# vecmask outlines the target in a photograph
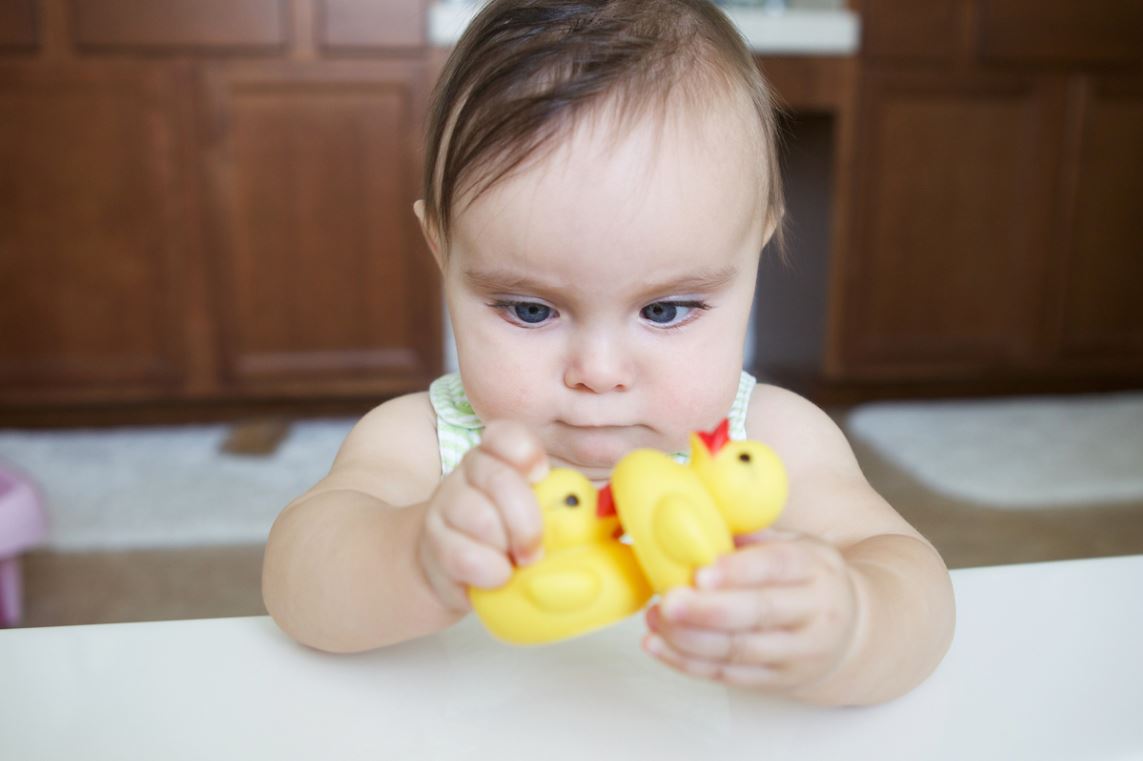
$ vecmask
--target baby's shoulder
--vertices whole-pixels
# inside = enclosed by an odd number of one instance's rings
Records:
[[[436,418],[428,392],[416,392],[393,398],[375,407],[357,422],[347,441],[359,437],[366,443],[372,443],[385,446],[397,443],[399,450],[410,446],[417,449],[419,444],[435,450],[435,434]]]
[[[788,464],[855,464],[852,450],[842,431],[832,417],[814,403],[794,392],[774,385],[759,383],[754,389],[747,412],[746,427],[748,437],[765,443],[774,448]]]
[[[812,402],[797,393],[778,386],[760,382],[755,385],[747,410],[747,423],[748,431],[758,426],[762,429],[784,428],[791,424],[808,425],[813,426],[831,424],[831,420],[827,413]]]
[[[440,479],[440,458],[436,435],[436,418],[427,392],[418,392],[389,400],[370,411],[352,429],[341,446],[331,471],[356,479],[385,480],[388,490],[396,486],[401,495],[420,496],[421,492],[430,493]]]

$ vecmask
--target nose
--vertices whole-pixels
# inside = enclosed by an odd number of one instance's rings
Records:
[[[571,389],[599,393],[628,390],[633,377],[633,364],[630,354],[615,336],[595,333],[580,336],[572,346],[565,370],[565,385]]]

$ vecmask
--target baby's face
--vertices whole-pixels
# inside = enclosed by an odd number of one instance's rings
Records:
[[[572,466],[597,480],[605,478],[616,461],[634,447],[683,450],[689,431],[710,428],[726,415],[736,394],[764,227],[761,160],[742,115],[729,106],[721,116],[707,112],[661,124],[646,119],[620,143],[611,145],[608,115],[585,121],[559,147],[523,171],[498,184],[455,217],[451,250],[444,266],[445,286],[465,389],[481,419],[512,418],[531,424],[542,438],[554,464]]]

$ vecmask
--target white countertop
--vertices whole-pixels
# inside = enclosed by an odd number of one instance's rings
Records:
[[[954,571],[959,621],[953,646],[937,672],[914,692],[890,704],[864,709],[819,709],[682,677],[641,654],[639,616],[591,636],[548,647],[525,649],[494,642],[471,618],[453,629],[415,642],[355,657],[322,654],[297,646],[264,617],[0,631],[0,759],[347,759],[535,757],[548,761],[621,758],[737,759],[749,752],[765,759],[1051,760],[1124,761],[1143,758],[1143,556]]]
[[[775,13],[758,8],[727,6],[722,8],[739,29],[753,51],[760,54],[791,55],[851,55],[857,52],[860,38],[860,20],[857,14],[847,9],[829,10],[803,10],[793,9]],[[477,12],[478,5],[474,3],[452,2],[439,2],[430,6],[428,27],[430,43],[437,46],[452,47]]]

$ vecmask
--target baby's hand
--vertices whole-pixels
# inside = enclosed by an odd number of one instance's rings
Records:
[[[488,423],[480,445],[469,451],[455,470],[443,479],[430,501],[418,545],[418,558],[428,581],[442,603],[453,610],[467,611],[470,607],[465,587],[496,588],[509,581],[514,564],[526,565],[539,559],[541,551],[542,524],[540,511],[529,483],[542,479],[548,471],[547,458],[539,438],[522,424],[501,421]]]
[[[851,572],[841,554],[832,545],[809,536],[768,532],[760,540],[724,557],[696,575],[697,589],[681,588],[667,592],[661,603],[648,611],[647,622],[651,632],[644,638],[643,647],[663,662],[687,674],[737,684],[784,691],[797,691],[824,679],[839,666],[854,641],[859,603]]]

